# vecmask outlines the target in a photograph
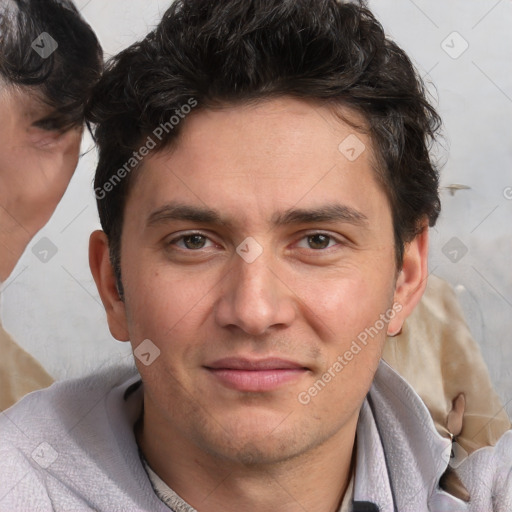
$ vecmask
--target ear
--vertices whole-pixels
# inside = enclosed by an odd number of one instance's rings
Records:
[[[121,298],[117,289],[114,271],[110,261],[108,239],[106,235],[103,231],[97,230],[92,233],[90,237],[89,248],[89,265],[106,312],[110,331],[114,338],[120,341],[129,341],[125,305]]]
[[[404,248],[403,264],[395,285],[394,303],[401,306],[400,310],[394,318],[388,323],[388,335],[394,335],[400,332],[404,322],[414,309],[421,299],[427,284],[428,270],[428,225],[425,221],[421,232],[409,243]]]

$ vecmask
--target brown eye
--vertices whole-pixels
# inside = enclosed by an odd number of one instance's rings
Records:
[[[184,244],[187,249],[200,249],[204,247],[206,242],[206,238],[202,235],[198,234],[191,234],[193,235],[188,235],[183,237],[182,239]]]
[[[324,249],[328,247],[331,239],[332,238],[328,236],[323,234],[316,234],[312,235],[309,235],[307,238],[308,244],[310,248],[315,249]]]
[[[211,249],[216,247],[216,244],[212,241],[210,237],[200,232],[191,232],[193,233],[188,233],[178,236],[166,243],[166,247],[171,250],[176,250],[181,251],[182,254],[187,253],[198,252],[202,249]]]

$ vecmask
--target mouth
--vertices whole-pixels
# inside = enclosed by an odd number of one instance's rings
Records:
[[[204,367],[217,382],[231,389],[247,392],[262,392],[275,390],[283,386],[299,379],[307,373],[309,369],[296,362],[277,358],[259,359],[260,360],[241,358],[224,358],[204,366]]]

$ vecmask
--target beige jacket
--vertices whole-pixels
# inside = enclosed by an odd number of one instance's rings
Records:
[[[465,321],[454,291],[447,282],[430,275],[425,294],[413,313],[407,320],[400,335],[387,339],[382,358],[400,374],[414,388],[428,408],[441,435],[449,437],[447,426],[447,417],[452,407],[453,400],[462,392],[465,396],[466,402],[461,433],[457,436],[456,441],[468,454],[483,446],[495,445],[504,432],[512,427],[509,419],[498,396],[491,383],[487,368],[478,345],[472,337]]]
[[[0,411],[8,408],[26,394],[30,392],[50,385],[54,380],[33,357],[17,345],[3,328],[0,322]]]

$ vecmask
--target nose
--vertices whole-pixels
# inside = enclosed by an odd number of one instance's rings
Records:
[[[225,328],[239,328],[249,335],[256,336],[266,334],[269,329],[273,327],[283,328],[291,325],[296,315],[295,296],[277,270],[277,265],[273,264],[271,257],[264,252],[254,261],[249,263],[237,255],[234,255],[234,263],[228,274],[222,281],[219,296],[215,309],[215,315],[217,324]]]

